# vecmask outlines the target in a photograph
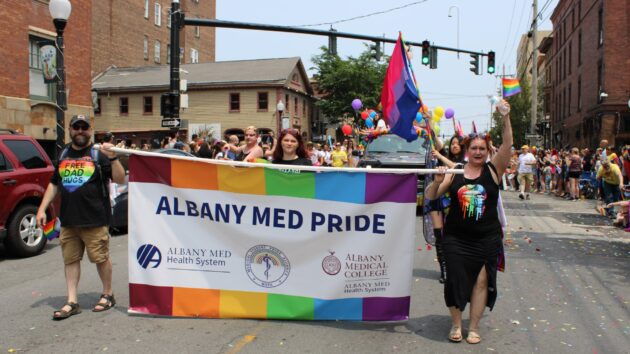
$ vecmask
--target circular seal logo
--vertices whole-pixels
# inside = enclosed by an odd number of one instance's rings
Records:
[[[262,287],[271,288],[279,286],[288,278],[290,271],[290,262],[284,253],[275,247],[268,245],[258,245],[249,249],[245,256],[245,269],[248,276],[254,283]]]
[[[147,269],[151,265],[153,266],[150,268],[156,268],[161,264],[162,256],[160,250],[155,246],[151,244],[145,244],[141,246],[137,249],[136,257],[138,262],[142,268]]]
[[[341,263],[339,259],[335,256],[334,255],[335,251],[329,251],[330,255],[329,255],[325,257],[324,258],[322,262],[322,267],[325,273],[331,275],[335,275],[339,273],[341,269]]]

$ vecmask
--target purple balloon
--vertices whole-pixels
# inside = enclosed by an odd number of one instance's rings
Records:
[[[353,100],[351,104],[353,109],[356,110],[358,110],[362,108],[362,103],[360,99],[357,98]]]
[[[455,113],[453,109],[449,108],[447,110],[446,108],[445,114],[445,118],[449,119],[453,117]]]

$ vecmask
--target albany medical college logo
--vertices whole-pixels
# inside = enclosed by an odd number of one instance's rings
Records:
[[[144,244],[138,248],[136,256],[138,262],[145,270],[152,264],[154,265],[150,268],[156,268],[161,264],[162,256],[160,250],[155,246],[151,244]]]
[[[249,249],[245,256],[245,269],[248,276],[254,283],[262,287],[271,288],[281,285],[288,277],[290,272],[290,264],[288,259],[284,253],[275,247],[267,245],[258,245]]]
[[[339,273],[341,269],[341,263],[339,259],[335,256],[334,257],[335,252],[329,250],[330,255],[329,255],[325,257],[324,258],[322,262],[322,267],[325,273],[329,275],[335,275]]]

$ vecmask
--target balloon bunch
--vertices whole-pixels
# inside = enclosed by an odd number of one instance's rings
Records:
[[[371,142],[375,139],[382,135],[388,134],[388,130],[386,129],[365,129],[360,131],[360,133],[363,137],[363,139],[366,143],[370,143]]]
[[[373,109],[366,109],[360,112],[360,116],[364,123],[367,128],[373,128],[375,125],[375,121],[378,116],[377,110],[379,111],[381,106],[380,103],[376,111]],[[361,100],[355,97],[351,104],[352,108],[357,112],[363,107]]]

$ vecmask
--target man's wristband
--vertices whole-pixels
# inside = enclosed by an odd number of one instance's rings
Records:
[[[117,160],[120,158],[117,156],[113,158],[109,158],[109,161],[112,162]]]

